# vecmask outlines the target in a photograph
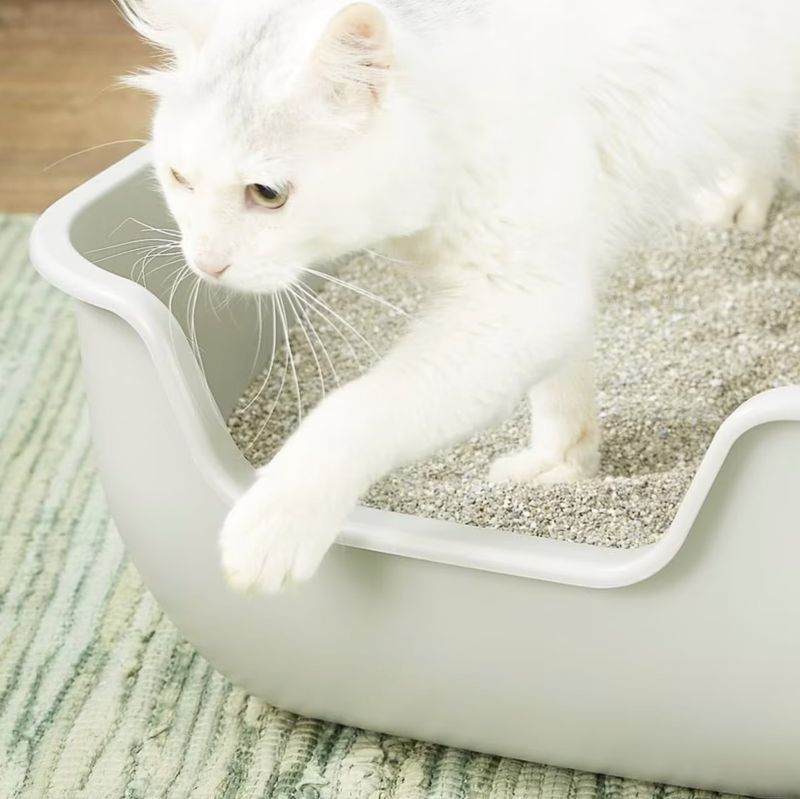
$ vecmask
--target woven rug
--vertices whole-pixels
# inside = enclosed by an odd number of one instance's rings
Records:
[[[127,560],[107,511],[93,463],[76,339],[68,300],[33,274],[25,255],[32,217],[0,217],[0,798],[23,797],[110,799],[125,798],[260,799],[562,799],[698,799],[718,794],[661,786],[470,753],[298,717],[250,697],[219,675],[183,640],[152,599]]]

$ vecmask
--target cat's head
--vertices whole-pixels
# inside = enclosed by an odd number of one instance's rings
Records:
[[[166,51],[170,61],[166,69],[135,76],[131,82],[152,92],[159,98],[152,128],[157,175],[169,207],[180,228],[188,266],[213,283],[248,292],[272,292],[293,283],[307,267],[389,238],[411,234],[427,225],[435,202],[436,154],[428,119],[412,88],[413,45],[386,12],[371,3],[318,0],[118,0],[137,30]]]

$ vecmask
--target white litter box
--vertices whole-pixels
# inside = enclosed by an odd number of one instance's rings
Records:
[[[196,311],[206,380],[187,340],[188,323],[167,310],[168,279],[153,277],[146,288],[129,278],[136,256],[99,261],[98,249],[131,237],[131,229],[109,236],[129,216],[161,227],[170,224],[150,175],[146,148],[119,163],[54,205],[37,223],[32,240],[33,263],[45,278],[75,299],[97,460],[113,518],[144,581],[186,638],[230,680],[284,709],[337,722],[511,757],[672,783],[774,797],[800,796],[800,386],[773,390],[747,401],[721,426],[668,532],[654,545],[629,550],[607,549],[469,527],[363,508],[354,511],[315,579],[278,597],[244,597],[230,590],[220,571],[216,537],[227,511],[255,473],[234,445],[223,421],[272,348],[265,341],[255,364],[252,355],[259,328],[254,305],[241,301],[217,316],[202,300]]]

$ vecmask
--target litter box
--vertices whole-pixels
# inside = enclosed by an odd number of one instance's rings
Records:
[[[625,550],[543,539],[357,507],[314,580],[274,597],[245,597],[229,589],[220,570],[216,537],[227,511],[255,475],[234,444],[224,422],[244,387],[269,358],[272,324],[259,324],[254,304],[242,300],[220,311],[201,298],[196,307],[196,329],[185,316],[188,302],[174,300],[169,311],[167,269],[148,278],[146,287],[130,278],[136,254],[106,259],[101,248],[132,238],[124,220],[132,216],[156,227],[170,225],[149,170],[147,147],[115,165],[55,204],[38,221],[30,243],[34,265],[45,278],[74,299],[98,467],[116,526],[145,583],[184,636],[229,680],[283,709],[341,723],[514,758],[701,788],[776,797],[800,796],[800,386],[776,389],[749,399],[720,426],[667,532],[655,544]],[[196,334],[202,342],[202,369],[189,340]],[[253,355],[260,330],[265,341]]]

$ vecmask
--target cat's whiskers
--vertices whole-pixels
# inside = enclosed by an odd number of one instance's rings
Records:
[[[65,162],[75,157],[95,151],[102,148],[121,144],[135,143],[145,145],[148,141],[141,139],[121,139],[102,143],[68,154],[49,164],[42,169],[43,173],[48,171]]]
[[[207,289],[207,294],[206,294],[212,313],[217,321],[222,322],[220,314],[224,308],[224,301],[227,294],[222,287],[212,284],[204,283]],[[221,297],[219,304],[216,301]]]
[[[187,300],[187,313],[191,347],[204,378],[206,377],[206,373],[205,366],[197,332],[197,324],[196,313],[199,294],[203,286],[203,282],[201,278],[195,276],[195,282],[189,292]]]
[[[164,248],[164,252],[168,253],[170,249],[173,249],[174,245],[159,245],[155,248],[150,245],[144,245],[108,254],[100,258],[95,258],[91,259],[93,263],[100,264],[113,259],[131,255],[138,255],[139,253],[146,252],[159,248]]]
[[[226,291],[223,295],[222,301],[220,305],[220,312],[224,311],[227,308],[231,305],[237,295],[232,291]]]
[[[324,303],[320,301],[307,287],[302,284],[296,284],[296,288],[303,292],[303,296],[307,298],[308,302],[307,307],[316,314],[324,323],[332,328],[347,346],[351,353],[359,370],[363,372],[365,370],[365,366],[360,357],[358,350],[348,336],[341,329],[336,322],[336,317],[340,318],[342,322],[347,322],[343,318],[331,316],[332,310]]]
[[[384,298],[379,296],[368,290],[328,273],[309,267],[304,267],[302,271],[313,276],[330,282],[345,289],[352,291],[385,307],[397,314],[401,316],[408,317],[408,313]]]
[[[295,320],[301,331],[308,345],[315,363],[318,374],[321,387],[322,398],[326,397],[326,389],[323,371],[315,348],[303,322],[303,318],[298,309],[298,304],[294,301],[298,299],[296,294],[292,291],[291,287],[287,287],[286,299],[292,308]]]
[[[282,296],[282,292],[278,292],[276,296],[284,335],[284,342],[288,356],[295,386],[297,401],[297,418],[298,424],[302,420],[303,414],[303,407],[301,393],[294,355],[291,345],[288,320]]]
[[[152,272],[177,263],[183,259],[180,255],[180,239],[178,231],[156,228],[132,217],[127,217],[109,233],[109,237],[113,236],[129,221],[135,222],[142,228],[141,232],[145,234],[141,237],[114,243],[87,251],[88,257],[104,253],[101,257],[92,257],[92,262],[98,265],[121,258],[136,256],[130,268],[129,278],[146,286],[146,273],[154,260],[168,259],[156,265]]]
[[[363,251],[368,254],[374,257],[389,263],[400,265],[418,267],[420,263],[412,261],[400,259],[379,252],[368,248],[364,248]]]
[[[277,319],[275,295],[270,295],[271,305],[272,327],[272,342],[270,359],[265,376],[256,392],[242,410],[247,411],[255,402],[269,383],[272,374],[277,346]]]
[[[289,367],[288,348],[284,348],[284,366],[277,394],[265,419],[259,427],[250,443],[244,450],[245,454],[250,451],[253,446],[260,438],[267,427],[277,407],[285,385]],[[273,347],[272,357],[267,377],[260,387],[259,392],[266,386],[272,369],[272,364],[274,360],[275,348]],[[276,297],[273,293],[272,298],[272,312],[274,324],[277,318],[276,307]],[[276,325],[274,325],[273,343],[276,341],[277,332]]]
[[[185,261],[182,255],[167,262],[157,264],[155,267],[149,270],[149,274],[153,274],[165,268],[174,267],[166,276],[164,279],[165,282],[172,278],[174,278],[179,271],[186,267]],[[144,286],[145,284],[144,279],[146,275],[142,275],[142,280]]]
[[[134,263],[131,270],[131,277],[135,280],[135,271],[137,266],[140,266],[140,271],[139,278],[141,281],[142,285],[146,287],[146,279],[148,271],[152,274],[167,266],[186,261],[179,249],[171,247],[168,248],[160,247],[158,248],[152,248]],[[158,263],[151,270],[150,268],[154,261]],[[157,262],[159,259],[168,259],[160,263]]]
[[[153,244],[168,244],[171,246],[176,246],[176,242],[172,239],[152,237],[148,238],[128,240],[97,248],[85,251],[87,255],[92,255],[98,253],[130,246],[142,247],[149,246]]]
[[[181,232],[176,228],[162,228],[151,225],[135,217],[129,216],[123,219],[109,234],[109,238],[113,236],[117,233],[128,223],[134,223],[140,227],[140,232],[144,233],[148,235],[154,234],[158,234],[163,237],[165,241],[171,241],[177,244],[181,242],[182,236]]]
[[[189,265],[185,265],[178,270],[168,294],[167,306],[170,316],[177,324],[178,321],[173,310],[173,305],[177,290],[180,285],[191,272]],[[173,332],[174,328],[170,324],[170,341],[173,352],[175,351],[175,344]]]
[[[328,351],[311,318],[308,313],[309,305],[307,300],[289,285],[288,291],[294,296],[298,303],[300,311],[309,327],[313,335],[321,348],[329,369],[333,376],[337,387],[341,384],[339,376]],[[326,323],[330,326],[330,321]]]
[[[359,357],[358,352],[352,342],[342,331],[330,317],[314,304],[307,303],[306,308],[313,312],[323,321],[325,325],[333,329],[333,330],[346,345],[350,351],[357,365],[359,371],[364,371],[364,366]],[[295,284],[295,288],[305,292],[305,287],[301,284]]]
[[[254,374],[257,367],[261,352],[263,333],[263,314],[261,300],[262,302],[262,295],[257,294],[253,296],[255,304],[257,316],[257,321],[258,325],[257,330],[257,344],[250,370],[251,374]]]
[[[356,336],[360,342],[366,346],[377,359],[380,355],[372,344],[349,322],[326,303],[311,289],[307,286],[301,283],[297,283],[296,286],[301,289],[308,298],[315,304],[334,317],[340,322]]]
[[[142,221],[135,217],[127,217],[120,225],[120,227],[128,222],[133,222],[139,225],[143,229],[152,232],[161,234],[180,242],[182,236],[180,231],[176,228],[162,228],[156,227]]]

